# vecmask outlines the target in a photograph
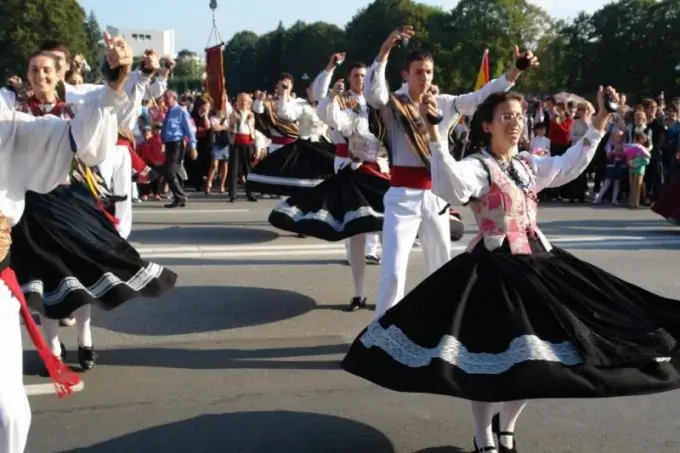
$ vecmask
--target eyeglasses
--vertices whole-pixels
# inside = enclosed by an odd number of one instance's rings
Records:
[[[508,124],[514,121],[515,120],[520,123],[526,122],[527,118],[526,114],[520,113],[507,113],[500,115],[498,118],[502,124]]]

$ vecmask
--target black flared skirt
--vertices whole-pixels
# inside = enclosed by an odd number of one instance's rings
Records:
[[[269,221],[274,227],[287,231],[314,237],[328,241],[340,241],[359,234],[382,231],[384,212],[383,196],[389,188],[389,179],[375,172],[363,169],[355,170],[348,165],[336,174],[315,187],[281,202],[270,214]]]
[[[177,277],[175,273],[155,263],[143,260],[133,246],[120,236],[113,225],[81,185],[63,186],[47,194],[26,193],[26,210],[21,220],[12,230],[11,262],[30,306],[51,318],[58,319],[69,316],[75,309],[86,304],[94,304],[105,310],[110,310],[133,298],[144,297],[157,297],[174,287]]]
[[[680,338],[680,302],[653,294],[612,275],[560,249],[531,255],[510,255],[506,247],[490,253],[482,245],[472,252],[459,255],[422,282],[401,301],[363,331],[354,342],[341,366],[349,372],[386,388],[398,391],[447,395],[475,401],[491,402],[546,398],[598,398],[661,392],[679,388],[680,379],[677,349]]]
[[[334,174],[334,146],[326,141],[313,142],[309,140],[298,139],[294,142],[283,147],[268,155],[255,166],[248,175],[247,186],[251,192],[275,195],[293,196],[319,184]]]
[[[680,225],[680,178],[678,178],[661,192],[658,199],[652,207],[652,211],[663,217],[675,225]]]

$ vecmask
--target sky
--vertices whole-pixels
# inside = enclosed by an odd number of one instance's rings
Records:
[[[209,42],[212,19],[209,0],[78,0],[87,11],[94,11],[102,27],[132,28],[158,30],[174,29],[176,37],[176,50],[187,49],[194,51],[201,51],[209,44],[215,44],[214,40]],[[370,0],[349,0],[321,2],[317,0],[288,0],[284,2],[273,0],[217,0],[218,5],[216,21],[222,40],[226,43],[237,31],[250,30],[260,34],[274,29],[281,20],[286,27],[299,20],[307,22],[324,21],[343,26],[350,21],[356,11],[369,4]],[[546,9],[553,17],[564,18],[574,17],[580,11],[594,12],[611,0],[529,0],[533,3]],[[429,0],[420,2],[449,10],[455,7],[457,0]],[[320,3],[324,5],[323,9],[319,7]]]

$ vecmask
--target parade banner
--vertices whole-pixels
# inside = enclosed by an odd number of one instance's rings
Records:
[[[216,106],[221,101],[223,92],[225,88],[223,56],[222,50],[223,44],[220,44],[206,49],[206,88],[211,97]]]

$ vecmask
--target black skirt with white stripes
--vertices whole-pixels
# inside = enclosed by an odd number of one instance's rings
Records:
[[[299,139],[294,142],[284,146],[268,155],[257,164],[249,173],[247,179],[247,186],[250,192],[276,195],[293,196],[312,188],[334,174],[334,145],[322,139],[318,141],[312,141],[304,139]]]
[[[547,252],[534,240],[534,255],[511,255],[506,246],[491,253],[481,244],[471,252],[458,255],[412,290],[404,299],[371,324],[355,340],[343,362],[344,370],[395,391],[448,395],[475,401],[491,402],[546,398],[598,398],[661,392],[680,388],[678,348],[680,343],[680,301],[661,297],[625,281],[558,248]]]
[[[69,186],[62,186],[47,194],[28,192],[26,196],[26,208],[22,218],[12,231],[11,264],[16,273],[29,305],[50,318],[57,319],[65,318],[82,305],[93,304],[105,310],[110,310],[133,298],[144,297],[157,297],[174,287],[177,277],[175,273],[157,264],[143,260],[133,246],[121,237],[112,223],[82,185],[76,184]]]

